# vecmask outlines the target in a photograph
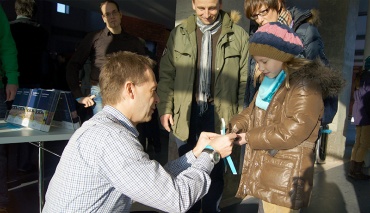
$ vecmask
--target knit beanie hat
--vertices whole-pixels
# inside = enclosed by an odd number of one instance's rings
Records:
[[[278,22],[270,22],[260,27],[254,34],[250,39],[250,43],[249,50],[251,55],[256,56],[261,56],[273,59],[284,62],[288,61],[299,54],[303,51],[303,44],[298,35],[294,33],[292,29],[285,25]]]
[[[365,60],[364,69],[365,71],[369,71],[370,69],[370,56],[368,56]]]

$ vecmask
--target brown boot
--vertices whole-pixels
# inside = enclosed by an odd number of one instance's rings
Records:
[[[354,179],[355,180],[369,180],[370,178],[370,176],[363,173],[362,171],[362,167],[364,163],[365,162],[356,162],[352,160],[350,162],[350,167],[348,176]]]

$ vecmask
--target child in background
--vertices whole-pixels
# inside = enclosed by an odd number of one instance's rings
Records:
[[[363,170],[364,161],[368,152],[370,148],[370,55],[365,61],[364,70],[359,73],[356,77],[354,85],[355,85],[355,89],[353,94],[354,100],[352,111],[352,115],[354,119],[354,123],[356,126],[356,136],[355,143],[352,149],[351,156],[350,166],[348,176],[356,180],[369,180],[370,176],[364,173]]]
[[[239,114],[232,118],[229,125],[231,131],[240,133],[241,139],[235,143],[241,145],[246,144],[243,169],[237,196],[243,198],[248,194],[261,199],[264,212],[298,212],[303,207],[308,207],[313,184],[314,151],[324,109],[323,98],[337,95],[344,86],[344,80],[339,72],[333,71],[323,65],[319,60],[315,61],[297,57],[303,50],[302,40],[287,26],[274,21],[260,27],[250,39],[250,53],[254,58],[264,76],[259,89],[250,105]]]

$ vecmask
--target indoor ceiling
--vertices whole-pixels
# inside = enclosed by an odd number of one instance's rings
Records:
[[[164,25],[169,29],[173,28],[175,22],[176,4],[176,0],[114,0],[119,4],[120,8],[124,15],[135,17]],[[53,2],[62,3],[70,6],[92,11],[100,12],[100,4],[103,0],[48,0]]]

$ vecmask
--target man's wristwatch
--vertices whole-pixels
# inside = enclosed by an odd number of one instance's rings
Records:
[[[210,157],[212,162],[215,164],[216,164],[220,161],[220,157],[221,158],[219,153],[216,151],[212,149],[206,148],[202,151],[208,153]]]

